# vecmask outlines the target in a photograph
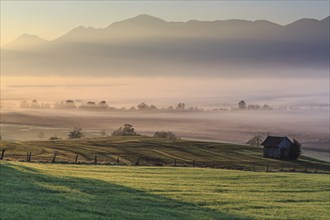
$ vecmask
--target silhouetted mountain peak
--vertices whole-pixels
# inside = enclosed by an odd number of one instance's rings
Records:
[[[91,26],[87,27],[81,25],[74,28],[70,31],[57,39],[56,40],[56,41],[63,40],[79,40],[79,38],[83,39],[87,34],[87,38],[88,37],[95,34],[98,29],[95,28]],[[103,30],[102,28],[101,30]]]
[[[127,19],[122,21],[116,22],[109,26],[117,26],[134,25],[144,26],[157,25],[167,23],[166,21],[156,17],[145,14],[142,14],[135,17]]]
[[[149,23],[166,23],[166,21],[157,17],[155,17],[150,15],[144,14],[140,14],[142,15],[139,15],[130,19],[124,20],[125,21],[130,21],[140,23],[144,23],[142,24]]]
[[[23,34],[17,38],[15,39],[18,40],[22,40],[37,41],[47,41],[43,39],[36,35],[25,33]]]
[[[254,23],[265,25],[276,26],[282,26],[276,23],[265,20],[255,20]]]
[[[308,19],[302,19],[289,25],[284,26],[261,20],[251,21],[234,19],[230,20],[204,21],[193,20],[186,22],[169,22],[147,15],[140,15],[135,17],[116,23],[104,29],[97,29],[90,27],[78,26],[57,40],[46,43],[36,36],[25,34],[16,40],[17,46],[13,45],[8,51],[4,50],[2,59],[6,61],[7,72],[11,74],[22,74],[27,69],[39,74],[46,72],[72,75],[76,74],[117,75],[155,74],[159,75],[178,74],[186,75],[191,74],[201,75],[200,74],[228,76],[235,71],[238,75],[243,71],[257,67],[267,73],[270,69],[277,68],[282,69],[284,74],[298,76],[310,76],[309,73],[300,73],[299,69],[319,69],[319,76],[324,76],[329,63],[329,17],[322,20]],[[292,68],[296,69],[297,74],[293,71],[286,71]]]
[[[321,22],[320,21],[316,19],[305,18],[301,19],[300,19],[291,23],[285,26],[288,27],[305,27],[313,25],[316,25]]]
[[[36,35],[35,35],[24,33],[11,42],[5,45],[4,47],[9,48],[20,47],[24,46],[25,47],[32,47],[41,45],[46,43],[49,42],[45,40]]]

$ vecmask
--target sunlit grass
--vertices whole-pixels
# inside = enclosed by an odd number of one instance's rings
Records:
[[[0,202],[1,216],[5,219],[26,219],[30,218],[39,219],[130,219],[233,219],[237,218],[264,219],[328,219],[330,202],[329,175],[319,174],[249,172],[199,168],[139,167],[79,165],[39,164],[8,162],[2,162],[0,166],[1,176],[1,187]]]

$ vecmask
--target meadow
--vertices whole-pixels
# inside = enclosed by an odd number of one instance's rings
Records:
[[[329,219],[330,213],[330,202],[329,175],[319,174],[284,173],[235,171],[230,170],[203,168],[120,166],[92,165],[52,164],[28,163],[1,161],[0,166],[1,187],[0,196],[0,207],[1,219],[145,219]]]
[[[330,167],[328,162],[321,161],[305,156],[301,156],[298,161],[276,160],[263,157],[262,148],[243,145],[202,141],[184,140],[171,140],[144,136],[114,137],[72,139],[67,139],[55,141],[26,141],[18,142],[0,141],[0,150],[5,150],[4,160],[40,162],[72,163],[91,164],[95,163],[100,164],[118,165],[161,166],[202,167],[233,169],[241,170],[260,171],[270,170],[283,171],[318,172],[330,172]]]
[[[3,139],[12,140],[39,140],[38,133],[41,132],[45,133],[45,137],[56,135],[63,138],[67,138],[67,134],[74,127],[81,127],[87,137],[99,137],[100,133],[103,129],[108,134],[127,123],[132,124],[138,133],[146,135],[153,135],[157,130],[174,131],[179,137],[188,138],[210,140],[221,142],[235,143],[239,144],[244,143],[256,134],[260,134],[265,137],[268,134],[280,136],[287,136],[299,140],[305,148],[327,151],[329,144],[329,119],[328,110],[303,110],[281,111],[277,110],[269,111],[232,111],[210,112],[197,112],[193,113],[189,112],[166,113],[158,112],[101,112],[77,110],[18,110],[2,111],[0,120]]]
[[[157,131],[172,131],[178,136],[184,139],[207,140],[216,142],[242,144],[246,143],[254,135],[259,134],[265,137],[269,134],[276,136],[287,136],[292,139],[295,138],[301,143],[304,150],[303,154],[329,162],[329,115],[327,110],[265,111],[226,111],[220,112],[198,113],[181,112],[175,113],[131,112],[92,112],[88,111],[34,110],[1,111],[0,123],[1,135],[3,140],[14,141],[35,141],[40,140],[39,135],[41,131],[44,135],[43,141],[54,135],[66,139],[69,132],[75,127],[82,127],[85,137],[92,138],[100,137],[103,130],[109,135],[115,130],[127,123],[132,124],[139,134],[151,136]]]

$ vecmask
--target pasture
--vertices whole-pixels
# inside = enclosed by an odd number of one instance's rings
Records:
[[[164,166],[193,167],[206,167],[257,171],[261,171],[270,170],[314,172],[329,172],[330,168],[328,162],[319,161],[309,157],[301,156],[298,161],[290,161],[276,160],[263,157],[262,148],[234,144],[199,141],[183,140],[171,140],[147,137],[148,136],[134,136],[130,137],[118,137],[88,138],[72,140],[46,141],[34,141],[14,142],[0,141],[0,150],[6,149],[4,160],[21,161],[30,160],[27,156],[31,153],[31,162],[44,162],[71,163],[91,163],[115,165]]]
[[[320,174],[258,172],[235,171],[231,170],[202,168],[117,166],[93,165],[53,164],[26,163],[1,161],[0,166],[1,187],[0,196],[0,207],[1,219],[136,219],[257,219],[329,219],[330,213],[330,202],[329,175]]]

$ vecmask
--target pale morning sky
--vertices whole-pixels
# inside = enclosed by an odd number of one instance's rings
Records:
[[[103,28],[114,22],[136,16],[140,14],[149,14],[170,21],[186,21],[191,19],[204,20],[214,20],[237,19],[257,20],[262,19],[272,21],[281,24],[287,24],[301,18],[309,18],[322,19],[329,16],[329,1],[232,1],[128,1],[122,2],[108,1],[16,1],[1,0],[1,45],[8,43],[24,33],[34,34],[48,40],[54,39],[69,31],[73,28],[80,25],[87,26],[92,26],[98,28]]]

